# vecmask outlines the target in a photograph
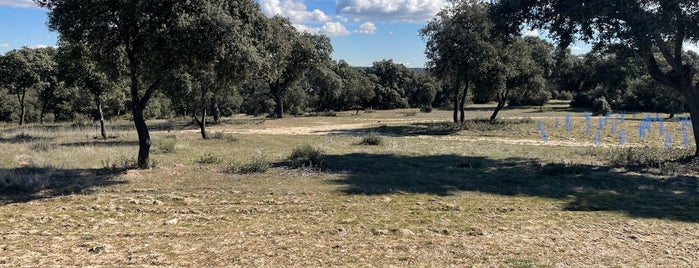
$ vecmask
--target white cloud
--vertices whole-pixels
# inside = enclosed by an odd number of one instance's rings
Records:
[[[322,22],[329,21],[330,17],[326,15],[323,11],[316,9],[308,11],[307,7],[303,2],[303,0],[260,0],[260,6],[263,13],[268,16],[280,15],[289,18],[293,23],[314,22]]]
[[[6,48],[10,47],[10,44],[2,43],[0,44],[0,48]]]
[[[328,35],[329,36],[346,36],[351,34],[352,33],[348,30],[347,30],[345,26],[338,22],[328,22],[323,25],[321,29],[323,33]]]
[[[521,33],[523,36],[538,37],[540,36],[539,31],[535,29],[526,29],[526,28],[521,30]]]
[[[691,51],[696,52],[694,53],[699,53],[699,43],[685,43],[684,46],[684,50]]]
[[[39,7],[31,0],[0,0],[0,6],[19,7],[24,8]]]
[[[447,0],[336,0],[336,14],[345,14],[366,19],[379,20],[395,20],[402,21],[423,22],[432,18],[447,4]]]
[[[301,24],[294,24],[293,26],[300,32],[304,32],[313,34],[317,34],[321,32],[321,29]]]
[[[375,34],[377,30],[377,28],[373,22],[366,22],[362,24],[361,23],[359,30],[355,30],[354,32],[364,34]]]

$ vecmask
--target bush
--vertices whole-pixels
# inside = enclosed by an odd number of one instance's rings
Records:
[[[106,174],[114,174],[124,172],[131,169],[135,169],[139,166],[136,158],[131,158],[123,157],[112,162],[109,158],[106,160],[102,160],[102,167],[99,173]],[[152,162],[151,164],[152,168],[154,165]]]
[[[605,115],[612,112],[611,106],[610,105],[607,101],[605,97],[600,97],[593,100],[593,105],[592,110],[593,116],[601,115]]]
[[[431,113],[433,111],[433,107],[430,105],[426,105],[428,106],[423,106],[420,108],[420,112],[425,113]]]
[[[169,135],[164,138],[156,140],[154,141],[155,148],[158,152],[165,153],[174,153],[176,148],[177,143],[177,139],[175,135]]]
[[[573,94],[569,91],[562,91],[558,93],[557,99],[560,100],[572,100],[573,98]]]
[[[269,161],[268,163],[261,154],[257,156],[253,157],[252,161],[248,163],[242,164],[231,163],[227,169],[229,173],[246,174],[259,173],[263,173],[267,172],[270,167]]]
[[[222,159],[219,157],[214,156],[210,153],[207,153],[195,162],[202,164],[217,164],[222,162]]]
[[[322,168],[323,164],[324,157],[324,153],[319,149],[307,144],[294,148],[289,158],[292,167],[301,167]]]
[[[370,133],[362,138],[362,141],[359,142],[358,145],[373,145],[371,146],[381,145],[383,142],[383,138],[375,133]]]

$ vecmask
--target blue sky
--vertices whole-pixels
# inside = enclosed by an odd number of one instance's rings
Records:
[[[278,14],[289,18],[299,30],[325,34],[330,37],[335,51],[332,58],[343,59],[355,66],[370,66],[372,62],[384,59],[392,59],[409,67],[424,67],[426,60],[424,53],[424,43],[417,32],[446,4],[446,0],[274,0],[255,0],[267,16]],[[0,0],[0,54],[23,47],[55,46],[58,34],[48,31],[46,25],[46,11],[35,6],[31,0]],[[577,50],[573,48],[574,53],[583,53],[586,47],[582,46]],[[529,34],[538,35],[534,32]]]

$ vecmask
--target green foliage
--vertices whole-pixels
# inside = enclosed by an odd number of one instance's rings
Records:
[[[596,98],[593,102],[592,113],[595,116],[601,115],[605,115],[612,112],[612,109],[605,97],[598,97],[600,98]]]
[[[383,143],[383,138],[379,135],[373,132],[361,138],[363,139],[357,144],[360,145],[369,145],[373,146],[382,145]]]
[[[157,139],[156,138],[154,143],[156,151],[162,153],[174,153],[176,150],[177,141],[177,137],[174,135],[169,135],[163,138]]]
[[[135,169],[138,167],[136,158],[121,157],[121,158],[113,160],[113,161],[109,158],[102,160],[102,166],[99,173],[106,174],[115,174],[124,172],[128,170]]]
[[[324,159],[325,157],[323,151],[308,144],[305,144],[300,146],[294,147],[291,154],[289,157],[289,161],[292,167],[300,168],[304,167],[313,168],[322,168],[324,164]]]
[[[232,163],[228,166],[227,171],[231,173],[241,174],[264,173],[268,171],[270,167],[270,163],[267,161],[263,155],[255,155],[251,161],[243,164]]]
[[[217,164],[221,163],[223,159],[220,157],[214,156],[210,153],[206,153],[205,155],[199,158],[196,162],[200,164]]]

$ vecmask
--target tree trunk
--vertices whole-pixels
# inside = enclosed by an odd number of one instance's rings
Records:
[[[133,105],[133,118],[136,130],[137,130],[139,144],[138,159],[138,165],[137,163],[139,169],[146,169],[150,168],[150,163],[149,152],[151,145],[151,141],[148,128],[144,119],[143,114],[145,107],[138,102]]]
[[[458,99],[459,94],[459,90],[460,89],[456,88],[454,94],[454,100],[453,117],[453,121],[454,123],[458,123],[459,122],[458,117],[459,97]]]
[[[206,130],[206,121],[205,123],[207,112],[206,114],[207,109],[204,107],[202,110],[202,119],[200,120],[197,116],[196,112],[193,114],[194,116],[195,121],[200,128],[200,132],[202,137],[202,139],[208,139],[208,138]]]
[[[278,118],[283,118],[283,113],[284,109],[282,96],[281,92],[281,88],[278,86],[274,86],[271,90],[273,97],[275,101],[275,117]]]
[[[210,111],[213,118],[216,123],[220,122],[220,112],[217,99],[214,97],[212,97],[210,103]]]
[[[498,114],[504,107],[506,103],[509,96],[509,90],[506,89],[506,92],[503,94],[497,94],[498,98],[498,100],[497,98],[498,103],[493,113],[490,118],[490,123],[493,124]]]
[[[105,126],[104,119],[101,96],[97,93],[95,96],[95,102],[97,109],[97,113],[98,119],[100,123],[100,131],[102,139],[105,140],[107,139],[106,131]]]
[[[17,94],[18,99],[20,104],[20,111],[19,126],[23,126],[24,125],[26,110],[25,102],[26,90],[21,90],[21,92]]]
[[[694,153],[695,158],[699,158],[699,88],[695,88],[690,94],[689,103],[690,103],[689,108],[692,125],[693,132],[695,143],[695,155]]]
[[[467,100],[467,96],[468,90],[469,88],[467,83],[464,87],[463,94],[461,97],[461,99],[459,104],[460,116],[460,122],[462,125],[465,121],[465,105]]]

